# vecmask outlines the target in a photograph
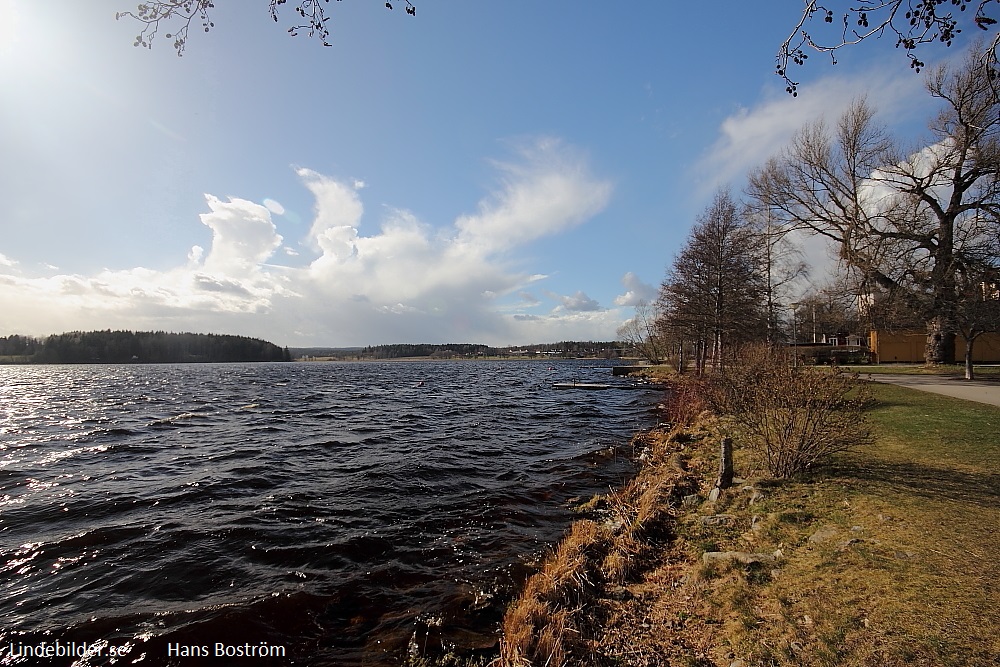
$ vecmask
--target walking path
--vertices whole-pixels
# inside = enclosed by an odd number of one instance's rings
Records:
[[[934,376],[924,375],[868,374],[861,373],[861,377],[878,382],[898,385],[966,400],[1000,406],[1000,382],[985,380],[967,380],[957,377]]]

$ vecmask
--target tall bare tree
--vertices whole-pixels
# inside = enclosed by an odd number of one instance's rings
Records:
[[[971,54],[958,69],[937,68],[928,79],[928,92],[942,101],[942,111],[930,124],[931,135],[921,150],[912,151],[906,157],[874,119],[874,112],[863,99],[855,102],[839,120],[834,133],[819,121],[801,129],[784,152],[751,174],[748,192],[761,206],[769,209],[789,229],[802,229],[827,237],[837,244],[842,262],[856,268],[873,289],[877,287],[922,315],[928,332],[926,358],[929,363],[954,363],[956,305],[961,299],[956,280],[960,272],[970,268],[991,252],[985,225],[1000,217],[1000,107],[984,72],[987,66]]]
[[[699,372],[704,371],[707,359],[711,357],[714,368],[719,370],[724,348],[753,334],[758,335],[763,331],[765,318],[761,307],[764,278],[761,271],[760,254],[754,231],[727,190],[720,190],[711,205],[699,216],[688,240],[674,261],[661,287],[658,302],[666,327],[684,335],[696,343],[696,362]]]
[[[763,280],[763,294],[766,317],[766,341],[773,344],[784,338],[781,327],[782,315],[791,299],[791,295],[798,282],[809,275],[809,266],[803,259],[801,248],[794,242],[788,232],[773,220],[770,208],[747,206],[745,214],[754,230]]]

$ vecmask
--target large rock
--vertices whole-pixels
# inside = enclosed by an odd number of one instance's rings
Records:
[[[819,544],[831,541],[838,536],[840,532],[839,529],[833,526],[823,526],[808,538],[809,543]]]

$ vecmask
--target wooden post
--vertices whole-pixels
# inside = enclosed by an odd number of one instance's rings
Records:
[[[728,437],[723,437],[721,441],[719,476],[716,486],[720,489],[726,489],[732,486],[734,477],[734,473],[732,443],[732,439]]]

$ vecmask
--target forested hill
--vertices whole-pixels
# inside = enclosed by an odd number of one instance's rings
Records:
[[[370,346],[362,349],[352,349],[336,355],[341,358],[363,359],[432,358],[519,357],[605,358],[615,358],[619,356],[622,346],[619,342],[569,341],[557,343],[498,348],[479,344],[401,344]]]
[[[118,331],[106,330],[87,332],[71,332],[40,338],[18,336],[0,337],[0,361],[8,363],[152,363],[229,362],[291,361],[289,351],[264,340],[232,335],[184,333]]]
[[[472,344],[393,344],[366,347],[360,353],[360,358],[381,359],[411,358],[422,357],[448,357],[457,356],[461,357],[492,356],[497,355],[497,350],[486,345]]]

